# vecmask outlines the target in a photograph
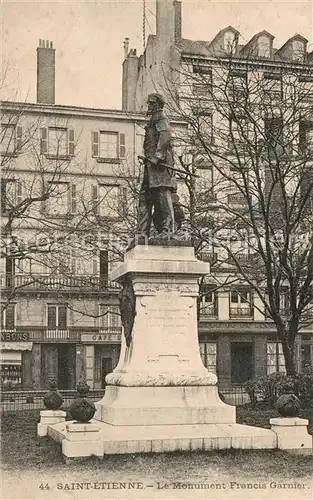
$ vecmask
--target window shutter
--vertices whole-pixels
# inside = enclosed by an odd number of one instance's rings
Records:
[[[71,210],[72,214],[75,214],[77,209],[77,203],[76,190],[76,186],[77,185],[73,184],[71,186]]]
[[[107,328],[109,325],[109,316],[110,314],[108,306],[102,306],[102,320],[101,322],[103,327]]]
[[[92,206],[95,212],[96,210],[97,214],[99,212],[99,208],[98,191],[98,185],[93,185],[92,188],[91,196],[92,200]]]
[[[22,183],[21,181],[17,181],[16,186],[16,205],[18,206],[22,203],[23,199],[22,188]]]
[[[92,274],[95,276],[99,275],[98,274],[98,260],[97,256],[94,256],[92,259]]]
[[[96,132],[92,132],[92,156],[95,157],[99,157],[99,132],[95,131]]]
[[[50,306],[52,305],[48,306],[48,327],[49,329],[53,329],[56,328],[56,306]]]
[[[119,190],[119,199],[118,214],[120,215],[122,212],[123,216],[126,212],[127,210],[127,188],[125,187],[120,187]]]
[[[22,145],[22,128],[21,126],[17,126],[16,129],[16,150],[19,151],[21,149]]]
[[[75,275],[77,271],[77,261],[76,256],[72,253],[74,252],[71,252],[70,259],[70,266],[71,264],[70,268],[73,275],[74,274]]]
[[[121,323],[120,321],[119,308],[118,306],[111,306],[110,310],[111,312],[111,317],[110,326],[115,327],[119,327]]]
[[[2,179],[1,182],[1,212],[4,213],[6,212],[7,198],[7,183],[6,181]]]
[[[120,158],[125,158],[126,154],[125,136],[125,134],[124,133],[120,133],[119,136],[119,152]]]
[[[47,128],[41,128],[40,131],[40,154],[46,154],[47,152]]]
[[[74,155],[75,146],[74,143],[74,130],[70,129],[68,132],[68,154],[72,156]]]
[[[59,306],[58,307],[58,328],[65,329],[67,328],[67,306],[65,305],[61,305]]]
[[[13,304],[9,304],[6,309],[5,312],[6,322],[5,327],[8,329],[13,329],[15,326],[15,305]]]

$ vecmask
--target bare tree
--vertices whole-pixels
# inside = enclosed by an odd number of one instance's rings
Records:
[[[249,57],[240,63],[230,56],[224,59],[219,57],[202,67],[189,63],[182,67],[175,80],[166,90],[174,112],[188,123],[189,134],[180,138],[180,165],[188,172],[197,172],[201,179],[196,181],[191,177],[187,183],[189,194],[189,223],[197,252],[209,249],[215,254],[214,273],[217,288],[232,285],[240,294],[242,283],[248,284],[266,317],[273,320],[282,345],[287,373],[292,376],[295,372],[294,351],[295,338],[303,326],[308,326],[312,320],[313,280],[313,236],[312,231],[313,209],[313,121],[312,102],[313,82],[309,67],[304,64],[298,71],[278,65],[267,72],[258,68]],[[200,183],[206,183],[206,189],[199,189]],[[219,275],[225,276],[219,283]]]

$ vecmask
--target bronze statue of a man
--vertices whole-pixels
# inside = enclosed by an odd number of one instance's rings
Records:
[[[173,166],[173,153],[171,141],[171,129],[169,121],[163,110],[165,103],[163,97],[159,94],[150,94],[148,97],[148,108],[147,113],[150,118],[145,130],[144,147],[144,172],[143,179],[139,195],[138,218],[137,234],[144,236],[149,238],[152,219],[157,230],[161,235],[168,236],[175,231],[174,210],[173,206],[172,193],[176,191],[176,180],[173,171],[165,166]]]

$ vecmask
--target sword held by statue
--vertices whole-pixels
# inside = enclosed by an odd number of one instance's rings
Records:
[[[199,176],[199,175],[185,171],[183,171],[165,163],[161,162],[160,161],[160,165],[169,169],[173,171],[186,176],[190,176],[198,178]],[[137,156],[137,157],[139,161],[143,162],[148,161],[150,161],[147,157],[140,155]]]

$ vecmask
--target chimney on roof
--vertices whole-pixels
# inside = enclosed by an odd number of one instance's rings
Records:
[[[174,7],[174,35],[176,41],[182,37],[182,8],[181,1],[175,0],[174,1],[173,3]]]
[[[55,104],[55,50],[52,41],[39,39],[39,44],[37,48],[37,103],[50,104]]]
[[[129,40],[131,40],[127,37],[128,38],[125,38],[123,43],[124,51],[124,59],[126,59],[128,55],[129,47]]]
[[[181,38],[182,32],[182,8],[181,1],[177,0],[156,0],[156,36],[157,40],[166,43],[174,43],[177,39]]]

